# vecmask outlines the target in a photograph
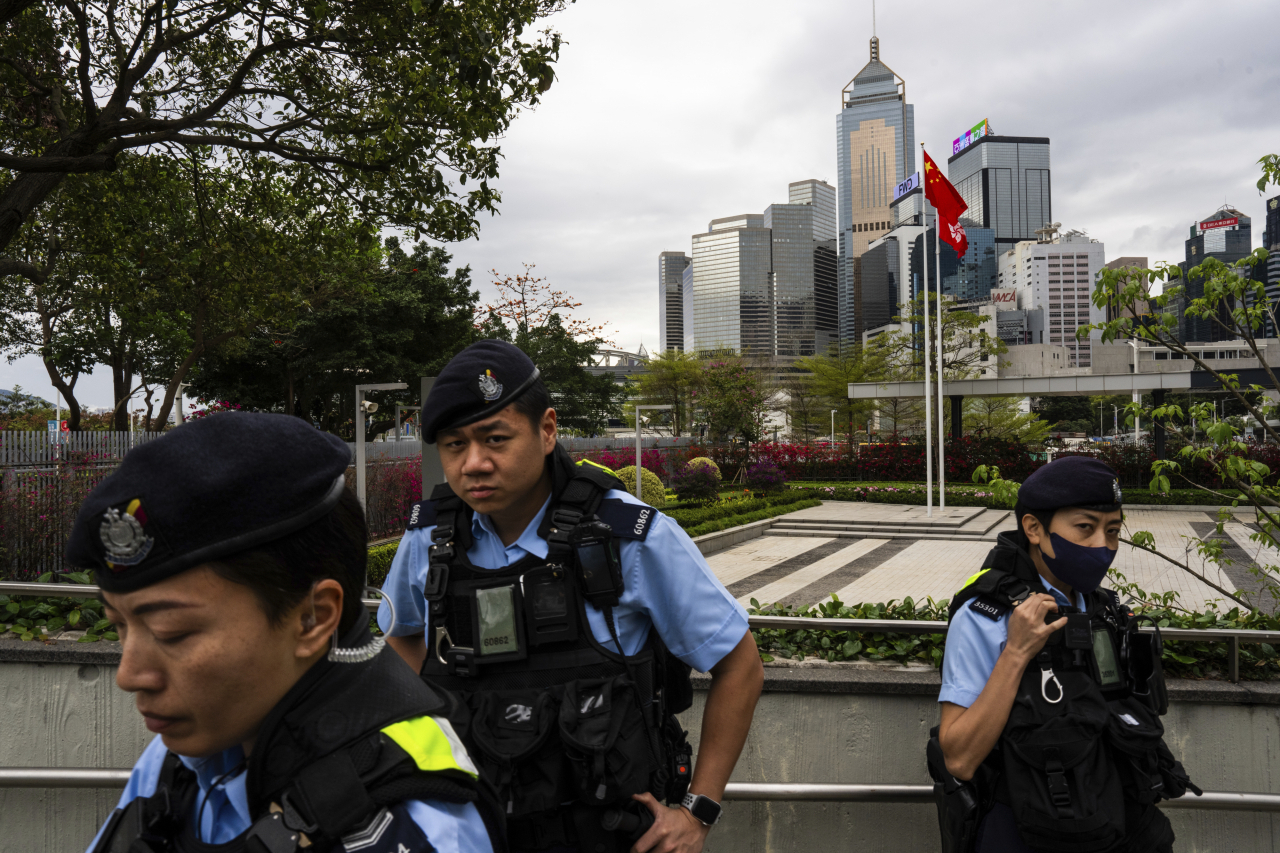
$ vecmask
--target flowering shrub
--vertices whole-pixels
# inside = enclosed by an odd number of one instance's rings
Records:
[[[696,464],[689,462],[671,478],[671,486],[681,502],[706,503],[717,499],[720,486],[719,469],[713,465]]]
[[[768,459],[761,459],[748,466],[744,478],[745,483],[752,489],[767,493],[782,491],[785,484],[785,478],[778,466]]]
[[[66,542],[80,505],[91,490],[114,469],[115,460],[104,455],[70,453],[67,460],[54,468],[14,468],[0,472],[4,479],[0,492],[0,581],[31,581],[48,572],[62,572],[67,569],[64,562]]]
[[[641,500],[645,503],[656,508],[662,508],[665,504],[665,489],[656,474],[647,468],[643,470],[641,490]],[[616,470],[616,475],[624,484],[628,492],[635,494],[636,476],[636,470],[633,465]]]
[[[422,487],[421,456],[416,456],[393,461],[368,463],[366,479],[366,518],[371,539],[376,539],[399,535],[406,527],[413,504],[421,500]],[[355,468],[347,469],[347,486],[355,490]]]
[[[667,479],[674,468],[682,462],[682,452],[685,448],[650,448],[643,451],[641,457],[642,464],[645,470],[653,473],[662,480]],[[619,448],[571,453],[575,460],[586,459],[604,466],[616,472],[620,469],[635,464],[635,448]],[[675,465],[670,463],[676,461]]]
[[[200,419],[217,413],[233,411],[245,411],[244,407],[240,404],[222,400],[210,400],[202,398],[198,398],[192,402],[192,406],[203,406],[204,408],[190,412],[187,416],[188,420]]]
[[[688,460],[687,465],[691,467],[695,466],[706,467],[713,471],[718,481],[722,480],[722,474],[718,465],[711,459],[705,456],[696,456]]]

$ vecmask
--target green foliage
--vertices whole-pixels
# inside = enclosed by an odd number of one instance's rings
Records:
[[[702,383],[701,363],[695,354],[672,350],[651,354],[644,372],[639,375],[634,392],[637,402],[642,405],[670,405],[676,407],[670,411],[657,411],[649,413],[655,420],[669,418],[672,436],[680,436],[683,429],[692,429],[691,416],[694,392]]]
[[[984,483],[988,485],[994,494],[994,499],[997,505],[1012,509],[1016,504],[1020,483],[1001,479],[999,467],[995,466],[980,465],[975,470],[972,477],[974,483]]]
[[[778,658],[802,660],[808,657],[833,662],[857,660],[889,661],[901,664],[924,663],[937,667],[941,666],[945,634],[896,634],[886,630],[871,632],[752,628],[763,661],[768,662]],[[937,602],[930,598],[927,602],[918,604],[910,597],[881,604],[843,604],[834,593],[831,599],[805,610],[792,605],[762,604],[753,598],[748,613],[752,615],[802,617],[895,620],[947,621],[947,601]]]
[[[815,495],[805,491],[795,490],[781,494],[759,497],[728,496],[711,505],[687,508],[672,508],[663,512],[687,531],[711,521],[730,519],[767,509],[778,507],[791,507],[801,502],[815,500]]]
[[[17,173],[0,194],[0,250],[58,184],[48,173],[109,171],[119,152],[150,147],[186,148],[208,164],[260,157],[272,176],[295,176],[324,195],[326,205],[353,198],[368,219],[454,242],[476,235],[478,213],[495,211],[499,195],[488,183],[497,177],[500,152],[496,145],[518,112],[537,103],[553,81],[562,38],[535,24],[563,7],[563,0],[498,0],[486,3],[327,3],[306,5],[251,2],[215,5],[189,0],[170,0],[160,7],[139,3],[112,4],[107,14],[83,0],[57,3],[9,3],[0,8],[0,54],[14,59],[0,67],[1,111],[8,119],[0,130],[0,153],[34,158],[32,171]]]
[[[354,440],[354,386],[358,383],[409,381],[412,387],[402,391],[373,392],[366,396],[381,407],[366,423],[367,440],[394,428],[395,404],[417,401],[418,390],[411,380],[435,374],[474,338],[473,313],[479,295],[473,290],[468,267],[449,271],[451,259],[445,249],[420,242],[407,254],[393,236],[382,251],[370,246],[367,266],[348,287],[284,324],[251,330],[245,338],[202,360],[191,377],[192,393],[205,400],[233,400],[246,407],[295,414],[317,423],[322,429]]]
[[[367,578],[369,584],[380,588],[385,581],[399,546],[399,540],[368,549]]]
[[[715,473],[717,480],[722,480],[722,473],[719,467],[714,461],[707,457],[694,457],[688,460],[687,464],[691,467],[697,466],[710,468]]]
[[[681,502],[698,503],[707,503],[717,499],[721,484],[721,480],[718,469],[704,465],[685,464],[673,473],[670,479],[670,486]]]
[[[687,528],[685,532],[692,537],[700,536],[743,525],[752,523],[807,508],[820,505],[822,500],[816,499],[807,499],[787,504],[771,506],[751,512],[743,513],[716,520],[707,521]]]
[[[701,386],[693,392],[693,398],[713,442],[723,442],[736,437],[750,444],[763,438],[764,423],[772,393],[761,365],[753,363],[747,358],[735,354],[709,360],[703,368],[703,380]]]
[[[1044,441],[1050,432],[1050,424],[1034,412],[1021,412],[1021,397],[973,397],[964,401],[962,418],[964,434],[1015,440],[1028,444],[1036,444]]]
[[[647,468],[643,470],[641,492],[641,500],[652,507],[661,508],[665,505],[665,489],[659,477]],[[634,494],[636,483],[635,465],[631,465],[617,470],[615,474],[624,484],[629,493]]]
[[[869,381],[883,375],[886,369],[883,353],[875,349],[864,349],[861,345],[841,348],[833,345],[827,355],[803,357],[797,360],[795,369],[811,373],[813,378],[807,388],[795,389],[795,383],[790,383],[792,390],[798,390],[803,394],[812,393],[816,399],[815,427],[819,436],[823,433],[823,424],[832,409],[837,410],[836,422],[837,439],[847,441],[851,453],[854,445],[854,435],[866,422],[875,408],[875,401],[853,400],[848,395],[848,383]],[[792,409],[793,428],[797,415],[807,420],[808,414]],[[802,407],[808,403],[807,399],[802,398],[798,402]]]
[[[118,636],[111,628],[110,622],[103,617],[102,604],[96,599],[47,598],[24,596],[11,596],[0,594],[0,638],[11,634],[24,641],[48,639],[49,634],[62,630],[81,630],[85,632],[78,642],[95,642],[102,639],[117,640]],[[87,572],[75,572],[62,575],[61,583],[90,584],[92,580]],[[52,573],[39,577],[40,582],[52,582]]]

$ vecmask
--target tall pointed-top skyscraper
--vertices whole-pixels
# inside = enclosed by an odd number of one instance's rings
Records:
[[[905,102],[905,82],[880,60],[878,37],[870,39],[870,61],[842,91],[842,109],[837,118],[838,196],[838,280],[840,339],[842,343],[859,343],[863,329],[860,320],[861,285],[859,260],[870,242],[884,235],[893,225],[890,208],[896,186],[915,171],[914,106]]]

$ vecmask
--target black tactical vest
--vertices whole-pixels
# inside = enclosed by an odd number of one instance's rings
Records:
[[[1056,632],[1024,672],[1004,733],[974,779],[987,806],[995,799],[1011,807],[1021,837],[1033,850],[1069,853],[1143,852],[1171,850],[1174,832],[1155,802],[1181,796],[1188,789],[1199,792],[1163,741],[1161,717],[1167,710],[1159,636],[1136,631],[1141,620],[1110,590],[1100,589],[1085,595],[1085,611],[1066,610],[1068,625]],[[950,616],[966,605],[983,617],[997,620],[1042,587],[1021,533],[1005,532],[985,561],[987,568],[972,577],[950,603]]]
[[[506,849],[502,815],[491,789],[468,771],[472,766],[447,719],[458,714],[450,699],[417,680],[392,650],[384,649],[372,659],[361,663],[335,663],[324,658],[312,667],[267,716],[246,767],[246,787],[253,824],[236,839],[216,845],[197,840],[194,823],[198,786],[195,774],[171,752],[166,756],[154,795],[136,799],[112,813],[93,853],[280,853],[341,851],[345,846],[367,853],[395,853],[421,833],[397,806],[411,800],[440,800],[452,803],[476,802],[496,853]],[[362,621],[345,636],[345,647],[362,646],[373,638]]]
[[[549,458],[554,492],[538,534],[549,543],[546,560],[530,556],[500,569],[479,569],[468,560],[472,512],[445,484],[436,488],[430,500],[414,508],[409,529],[434,526],[424,593],[428,603],[427,657],[420,675],[432,686],[456,695],[473,712],[469,727],[459,731],[485,777],[494,785],[506,812],[512,849],[536,850],[559,845],[602,851],[627,850],[634,839],[601,827],[617,823],[617,811],[636,812],[631,795],[648,791],[660,799],[679,800],[687,788],[691,762],[686,736],[674,715],[691,705],[690,668],[669,654],[653,630],[640,653],[620,655],[613,610],[623,592],[619,558],[621,539],[644,540],[657,511],[650,507],[603,499],[607,491],[624,487],[609,471],[587,464],[576,465],[558,445]],[[587,617],[587,603],[600,608],[614,639],[613,649],[596,640]]]

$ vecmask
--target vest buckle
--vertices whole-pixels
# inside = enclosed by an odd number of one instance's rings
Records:
[[[295,853],[300,839],[298,834],[289,830],[284,823],[282,814],[278,812],[263,816],[251,826],[245,838],[245,849],[250,853]]]
[[[446,592],[449,575],[448,563],[435,561],[437,555],[433,553],[430,558],[428,569],[424,582],[423,596],[427,601],[434,602],[442,600]],[[446,546],[450,552],[449,557],[452,557],[452,546]],[[432,546],[432,552],[438,546]]]

